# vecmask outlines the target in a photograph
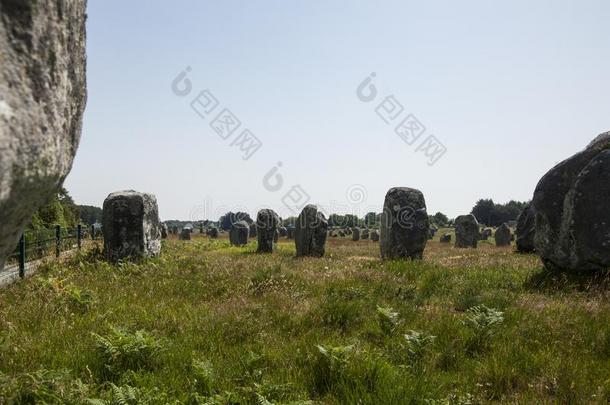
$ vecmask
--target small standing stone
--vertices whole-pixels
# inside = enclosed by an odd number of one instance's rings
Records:
[[[379,241],[380,235],[378,230],[374,230],[370,232],[370,237],[372,241],[377,242]]]
[[[297,220],[295,232],[296,256],[305,256],[322,257],[325,252],[325,245],[328,227],[328,223],[324,215],[319,211],[315,205],[306,205],[303,209]]]
[[[273,253],[274,243],[277,241],[276,236],[276,232],[280,222],[279,216],[271,209],[263,209],[258,212],[256,223],[258,247],[256,252],[263,253]]]
[[[229,238],[231,245],[238,246],[243,246],[248,243],[249,231],[249,224],[245,221],[237,221],[231,225],[231,228],[229,232]]]
[[[352,241],[359,241],[360,239],[360,228],[356,227],[352,227],[354,228],[351,228],[352,234]]]
[[[219,232],[217,227],[213,226],[208,229],[207,233],[210,238],[214,239],[218,238]]]
[[[249,237],[252,238],[257,237],[258,233],[257,225],[254,221],[253,223],[249,224]]]
[[[124,259],[136,259],[152,257],[159,255],[161,247],[161,229],[156,198],[151,194],[141,193],[132,190],[112,193],[105,199],[103,206],[103,217],[104,253],[107,259],[113,262]]]
[[[161,226],[161,235],[162,239],[166,239],[168,236],[168,228],[166,224],[164,222]]]
[[[191,240],[191,237],[192,229],[188,227],[184,227],[181,231],[180,236],[180,240]]]
[[[281,237],[285,237],[287,236],[287,232],[288,232],[286,227],[280,227],[279,230],[279,236]]]
[[[511,242],[511,233],[510,229],[506,223],[505,223],[496,229],[495,236],[496,247],[497,246],[510,246]]]
[[[369,238],[369,230],[367,228],[363,228],[361,232],[361,239],[364,240],[368,240]]]
[[[448,233],[446,233],[440,237],[440,243],[451,243],[452,235]]]
[[[532,204],[528,204],[521,213],[518,218],[516,232],[517,236],[516,239],[517,251],[521,253],[531,253],[535,252],[535,248],[534,244],[535,238],[535,212]]]
[[[472,214],[459,216],[455,220],[456,241],[455,246],[459,248],[477,248],[479,237],[479,224],[476,218]]]
[[[295,229],[293,225],[289,225],[286,229],[287,229],[287,236],[286,234],[287,239],[294,239],[294,233]]]
[[[382,259],[399,259],[403,258],[416,259],[422,259],[424,250],[428,240],[429,218],[427,213],[425,200],[422,192],[411,188],[402,187],[390,189],[385,196],[384,207],[381,220],[380,237],[380,247]]]

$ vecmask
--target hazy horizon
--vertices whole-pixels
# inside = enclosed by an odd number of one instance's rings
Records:
[[[215,2],[106,1],[88,1],[88,101],[79,151],[65,186],[78,204],[101,206],[105,197],[113,191],[131,189],[156,194],[162,219],[216,219],[227,211],[247,211],[252,217],[259,208],[274,208],[283,218],[294,214],[295,189],[330,213],[354,213],[361,217],[369,211],[381,211],[386,190],[395,186],[418,188],[425,194],[429,214],[440,211],[452,218],[468,212],[479,198],[490,198],[499,203],[530,200],[537,181],[554,165],[584,148],[597,135],[608,130],[610,54],[610,38],[603,29],[610,13],[610,3],[602,1],[557,1],[493,3],[481,1],[384,2],[253,2],[237,1]],[[227,108],[241,124],[231,132],[213,122]],[[431,141],[440,142],[447,151],[437,160],[424,154]],[[416,119],[426,130],[398,134],[395,129],[403,122],[411,124]],[[172,82],[187,68],[190,92],[181,81]],[[262,143],[259,149],[242,150],[255,136]],[[374,72],[372,81],[361,84]]]

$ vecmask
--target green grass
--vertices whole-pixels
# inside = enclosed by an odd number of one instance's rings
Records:
[[[35,276],[0,291],[0,404],[22,403],[121,404],[199,404],[340,403],[381,404],[436,403],[458,404],[500,402],[537,403],[607,403],[610,399],[610,315],[605,278],[585,281],[545,273],[535,256],[513,254],[511,250],[483,244],[478,250],[460,250],[431,241],[421,262],[380,262],[377,243],[330,237],[325,258],[294,258],[294,242],[282,240],[275,255],[256,255],[254,243],[242,248],[229,247],[227,241],[196,237],[191,241],[166,240],[160,257],[140,264],[124,263],[114,266],[103,261],[95,249],[79,256],[45,265]]]

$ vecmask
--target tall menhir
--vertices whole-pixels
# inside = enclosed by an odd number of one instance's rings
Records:
[[[83,114],[86,102],[85,0],[59,0],[49,1],[17,0],[0,0],[0,269],[7,255],[14,249],[20,235],[34,213],[62,184],[70,170],[80,139]]]

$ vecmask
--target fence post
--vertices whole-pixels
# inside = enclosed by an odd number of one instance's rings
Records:
[[[26,248],[25,231],[21,236],[20,240],[19,241],[19,277],[23,279],[25,276],[25,270],[26,252]]]
[[[77,245],[79,250],[81,249],[82,241],[82,228],[81,224],[78,224],[77,227]]]
[[[95,226],[93,225],[91,225],[91,236],[92,240],[95,240]]]
[[[56,225],[55,229],[56,247],[56,255],[57,259],[60,255],[61,245],[61,229],[60,225]]]

